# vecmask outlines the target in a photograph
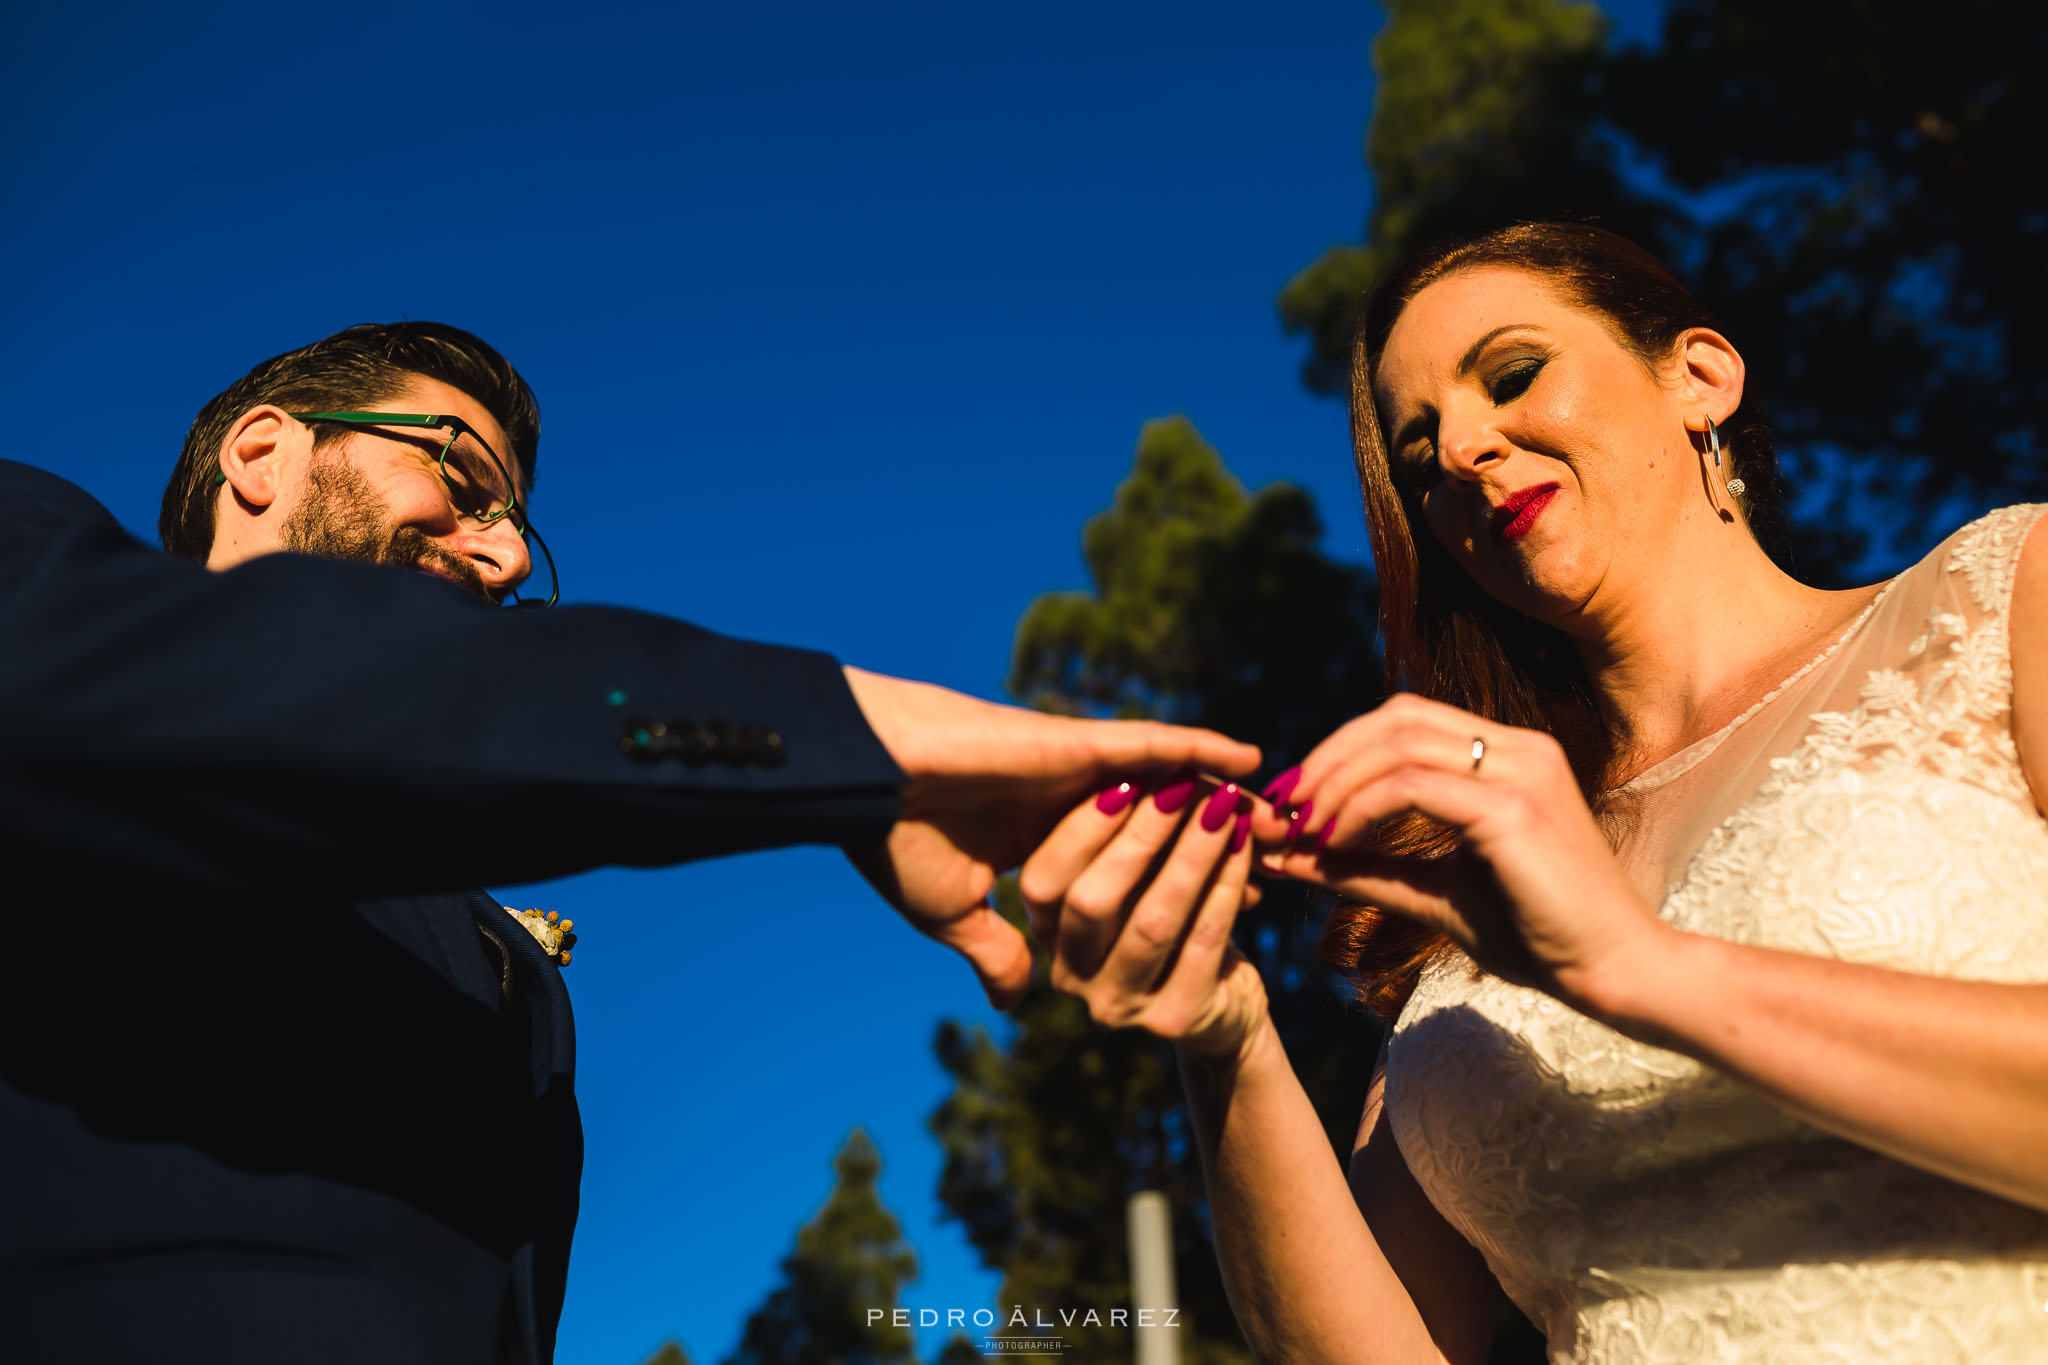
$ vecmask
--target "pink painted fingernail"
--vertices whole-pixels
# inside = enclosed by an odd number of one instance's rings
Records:
[[[1237,815],[1228,846],[1228,853],[1235,854],[1243,847],[1249,835],[1252,821],[1252,812],[1248,808]]]
[[[1260,794],[1272,804],[1279,805],[1284,804],[1287,797],[1299,782],[1301,777],[1301,767],[1297,765],[1281,773]]]
[[[1289,830],[1286,841],[1290,845],[1304,836],[1309,828],[1309,820],[1314,808],[1314,801],[1309,801],[1288,810]]]
[[[1315,852],[1320,853],[1326,849],[1334,830],[1334,818],[1327,822],[1313,840],[1313,848]]]
[[[1097,810],[1106,815],[1114,815],[1121,812],[1142,796],[1142,788],[1134,782],[1123,781],[1101,792],[1096,799]]]
[[[1159,789],[1152,797],[1157,808],[1161,813],[1170,814],[1177,812],[1187,805],[1197,786],[1192,776],[1175,781]]]
[[[1210,796],[1201,814],[1200,823],[1205,831],[1213,833],[1221,829],[1236,811],[1241,791],[1236,783],[1226,783]]]

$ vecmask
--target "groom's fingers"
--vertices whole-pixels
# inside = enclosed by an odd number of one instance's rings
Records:
[[[1080,722],[1088,726],[1087,740],[1103,770],[1157,772],[1182,767],[1219,773],[1228,776],[1240,776],[1255,770],[1260,760],[1260,749],[1215,732],[1148,721],[1109,721],[1105,722]]]
[[[975,971],[992,1006],[1006,1011],[1021,1001],[1030,983],[1033,957],[1022,933],[993,909],[980,905],[957,919],[946,922],[929,931],[933,937],[964,955]]]

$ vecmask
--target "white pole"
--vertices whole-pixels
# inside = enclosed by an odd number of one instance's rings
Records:
[[[1129,1197],[1127,1216],[1136,1365],[1180,1365],[1179,1336],[1170,1207],[1165,1194],[1147,1190]]]

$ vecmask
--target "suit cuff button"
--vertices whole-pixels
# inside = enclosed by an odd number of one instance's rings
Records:
[[[660,757],[667,737],[667,728],[662,722],[632,717],[626,721],[619,742],[620,751],[627,756],[644,761],[654,761]]]
[[[683,761],[694,766],[703,764],[714,756],[714,739],[703,725],[693,721],[679,722],[678,744],[676,751]]]

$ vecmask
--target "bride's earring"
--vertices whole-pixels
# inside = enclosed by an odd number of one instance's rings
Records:
[[[1723,466],[1721,444],[1716,425],[1709,415],[1706,419],[1706,433],[1709,439],[1711,455],[1718,478]],[[1734,497],[1742,496],[1747,486],[1741,478],[1729,478],[1725,485],[1727,492]]]

